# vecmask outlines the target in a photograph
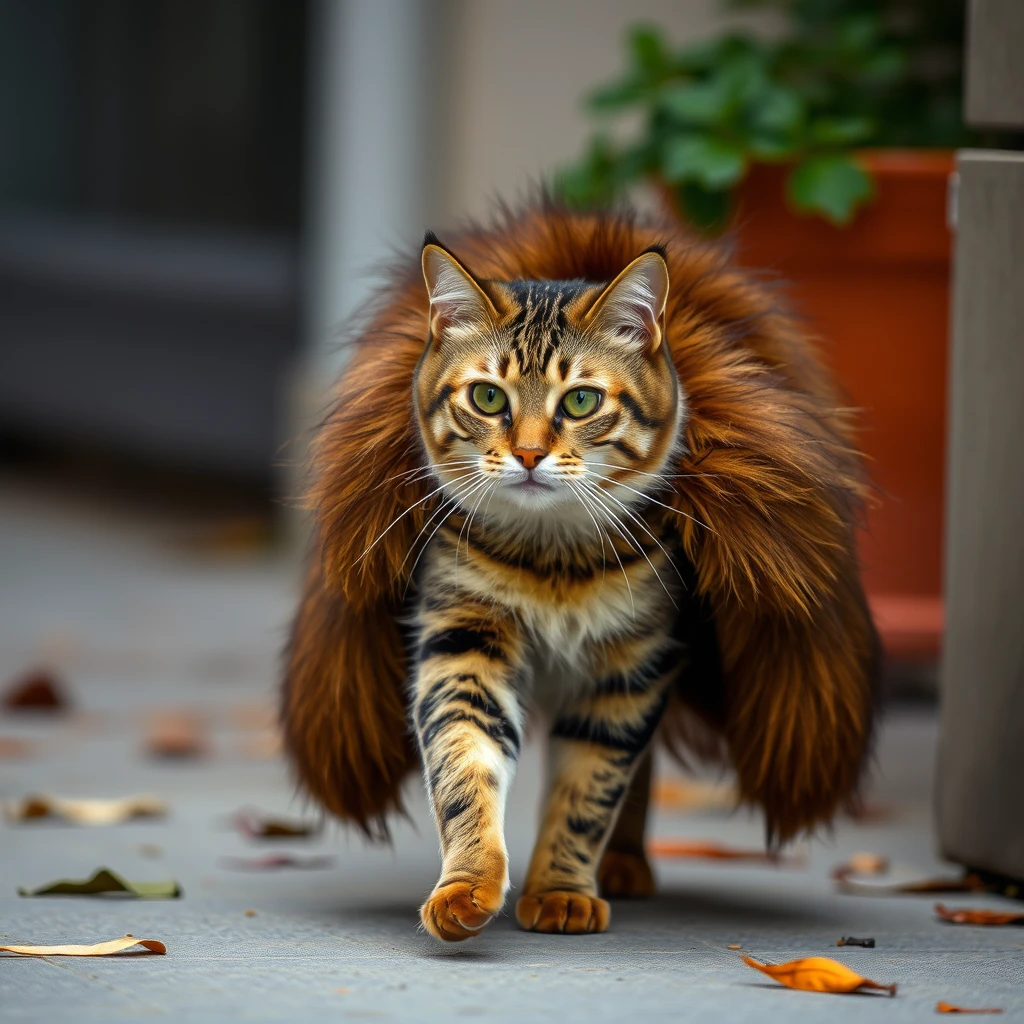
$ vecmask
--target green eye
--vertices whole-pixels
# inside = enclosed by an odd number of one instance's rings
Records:
[[[595,411],[600,403],[601,393],[595,390],[586,388],[579,388],[568,393],[562,400],[562,407],[567,414],[574,418],[581,418],[589,415]]]
[[[508,404],[507,396],[501,389],[492,384],[479,383],[471,386],[470,395],[472,403],[480,412],[489,415],[493,415],[503,412]]]

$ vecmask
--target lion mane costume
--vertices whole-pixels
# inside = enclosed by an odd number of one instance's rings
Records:
[[[858,575],[854,532],[867,491],[850,417],[808,336],[768,287],[730,262],[724,248],[697,240],[678,226],[616,213],[573,213],[545,200],[522,211],[504,211],[494,227],[453,234],[445,240],[481,278],[609,281],[645,248],[663,246],[671,277],[665,335],[689,408],[673,491],[658,497],[687,515],[665,513],[694,569],[698,594],[712,613],[718,658],[702,686],[673,698],[660,731],[678,754],[708,745],[695,738],[710,735],[735,770],[742,801],[763,807],[770,843],[784,842],[825,822],[853,801],[870,743],[879,647]],[[388,839],[387,815],[402,810],[401,786],[420,761],[408,722],[405,639],[401,622],[416,537],[433,510],[429,500],[402,514],[435,487],[414,470],[425,464],[413,407],[413,378],[427,339],[428,300],[417,258],[397,267],[358,336],[314,445],[309,503],[315,522],[315,540],[303,594],[286,654],[282,717],[286,745],[300,784],[327,811],[376,839]]]

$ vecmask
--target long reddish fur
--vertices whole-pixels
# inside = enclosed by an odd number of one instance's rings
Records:
[[[722,736],[744,800],[763,806],[771,839],[785,841],[828,820],[854,797],[871,736],[877,641],[859,580],[853,533],[866,490],[850,421],[813,345],[770,290],[730,263],[722,248],[695,240],[674,223],[646,223],[618,214],[576,214],[544,202],[519,213],[506,212],[498,225],[445,238],[452,251],[480,278],[610,280],[641,252],[656,243],[665,247],[671,280],[665,336],[687,399],[685,446],[671,503],[688,517],[667,513],[697,571],[700,590],[713,608],[724,670],[724,694],[709,725]],[[418,760],[407,728],[404,667],[397,621],[413,558],[407,556],[428,514],[421,505],[381,532],[433,486],[410,471],[423,463],[412,404],[412,378],[426,338],[427,299],[417,260],[408,262],[379,296],[374,314],[358,338],[314,447],[310,502],[317,528],[316,550],[289,648],[282,707],[286,741],[303,787],[329,811],[377,838],[386,836],[385,815],[401,807],[400,784]]]

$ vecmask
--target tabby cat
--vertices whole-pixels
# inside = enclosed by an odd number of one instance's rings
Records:
[[[524,930],[572,933],[605,931],[610,919],[606,896],[649,894],[654,886],[642,843],[652,743],[661,723],[678,737],[687,715],[722,735],[746,799],[764,805],[772,842],[822,822],[853,795],[870,731],[876,641],[857,578],[852,528],[862,489],[847,422],[807,342],[765,294],[706,245],[620,217],[570,214],[547,204],[448,250],[429,234],[421,254],[422,284],[408,274],[391,287],[344,375],[339,404],[321,432],[313,497],[320,539],[292,640],[284,703],[285,733],[302,782],[329,809],[380,838],[410,765],[420,759],[441,842],[441,877],[420,912],[424,927],[437,938],[456,942],[477,934],[501,910],[510,884],[502,816],[529,718],[543,722],[549,731],[549,784],[539,835],[514,913]]]

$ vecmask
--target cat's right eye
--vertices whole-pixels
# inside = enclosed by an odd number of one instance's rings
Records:
[[[485,383],[480,383],[470,386],[470,400],[477,410],[486,415],[495,415],[501,413],[507,408],[508,400],[505,392],[493,384]]]

